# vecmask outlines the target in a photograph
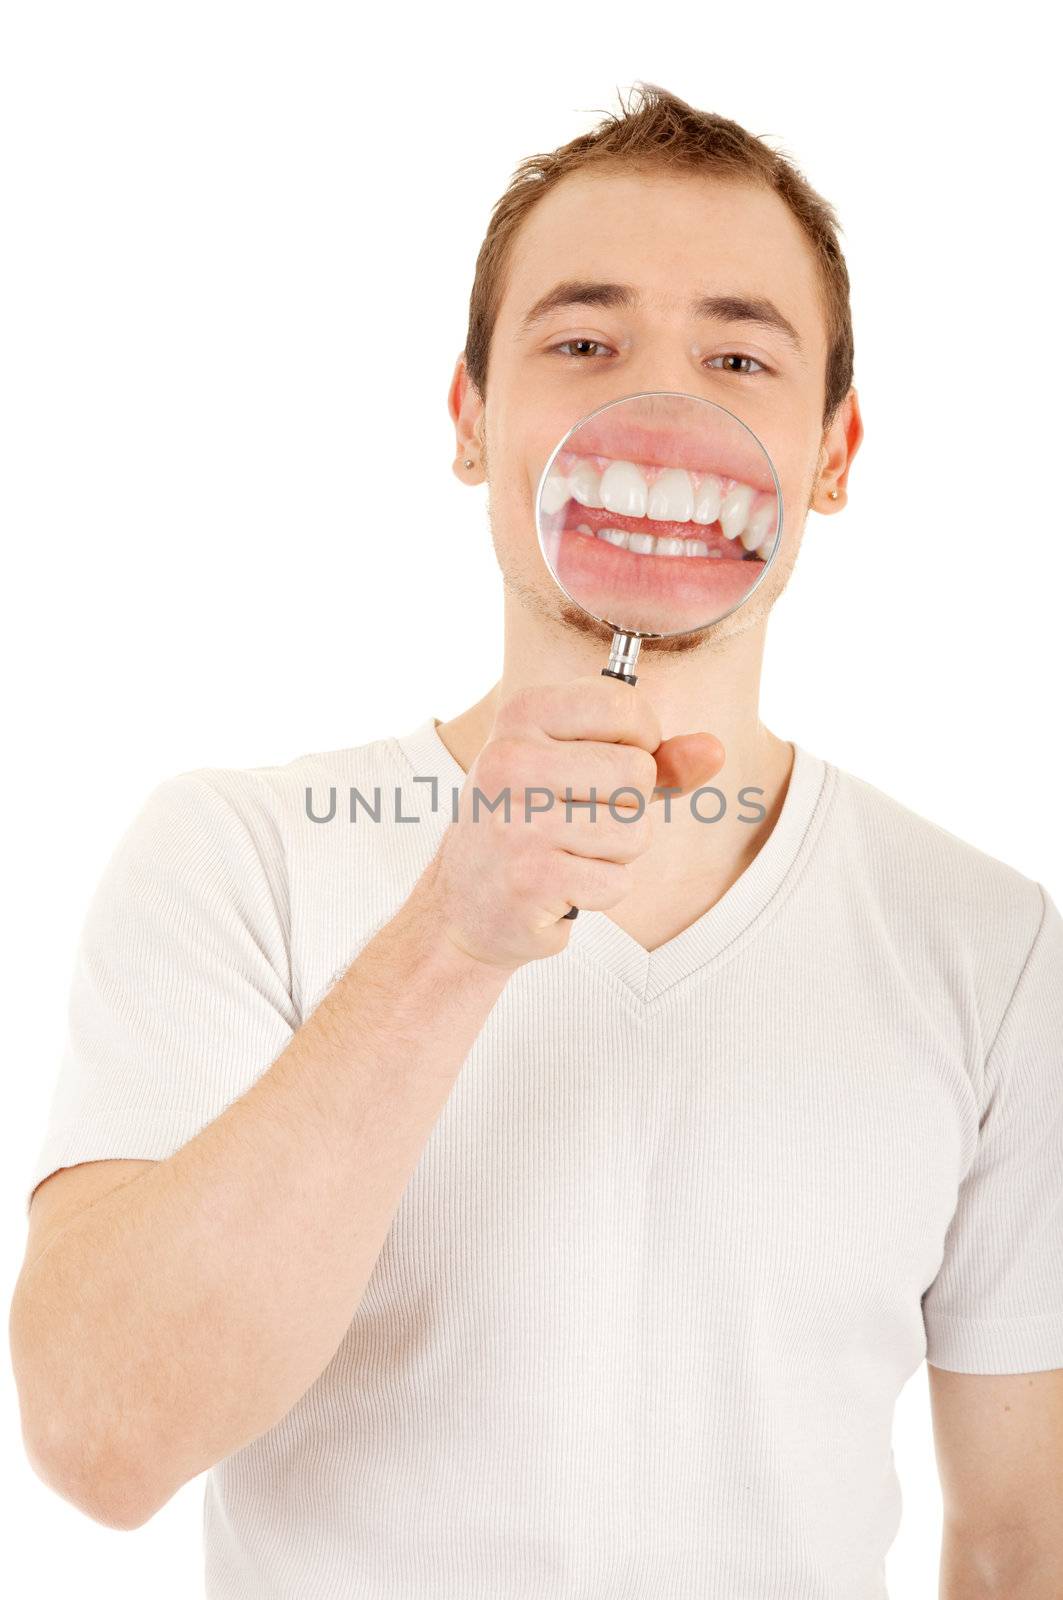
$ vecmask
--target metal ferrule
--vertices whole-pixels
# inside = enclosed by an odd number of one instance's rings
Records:
[[[609,675],[615,676],[633,684],[636,682],[635,670],[642,637],[618,631],[613,636],[608,663],[605,672]]]

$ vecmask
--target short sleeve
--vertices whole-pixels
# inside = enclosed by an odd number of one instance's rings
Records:
[[[922,1297],[927,1362],[947,1370],[978,1374],[1002,1374],[1063,1368],[1063,920],[1044,890],[1044,915],[987,1060],[983,1100],[976,1151],[959,1191],[957,1206],[946,1235],[941,1269]]]
[[[201,769],[165,779],[152,791],[116,846],[92,898],[78,939],[69,991],[66,1038],[44,1138],[25,1189],[27,1211],[34,1187],[57,1168],[107,1158],[161,1160],[175,1152],[251,1086],[285,1048],[298,1025],[291,993],[287,892],[281,844],[269,827],[268,809],[246,773],[226,772],[226,794]]]

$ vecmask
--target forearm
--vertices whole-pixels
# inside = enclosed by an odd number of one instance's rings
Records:
[[[395,918],[379,931],[253,1087],[174,1155],[103,1198],[68,1224],[23,1274],[12,1305],[10,1337],[25,1425],[63,1494],[92,1503],[105,1479],[128,1486],[120,1494],[153,1510],[189,1479],[270,1428],[291,1408],[332,1358],[355,1313],[409,1180],[478,1032],[511,974],[465,956],[440,933],[434,910],[431,867]]]

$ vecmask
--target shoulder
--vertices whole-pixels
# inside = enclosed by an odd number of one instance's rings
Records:
[[[392,737],[381,737],[357,745],[301,754],[287,762],[245,767],[201,766],[164,777],[150,797],[156,808],[168,809],[176,816],[229,818],[230,830],[239,823],[258,844],[281,843],[294,826],[302,827],[309,807],[326,809],[330,790],[367,789],[380,784],[400,784],[406,773],[399,742]]]
[[[870,941],[881,957],[908,971],[913,987],[957,1000],[967,995],[981,1019],[983,1039],[992,1039],[1034,948],[1059,918],[1043,885],[850,773],[832,766],[833,790],[828,831],[832,858],[856,937]]]
[[[128,823],[111,858],[108,882],[119,887],[123,879],[149,880],[157,886],[199,884],[213,899],[231,899],[234,891],[259,894],[265,889],[278,906],[287,903],[291,862],[306,836],[308,809],[320,816],[328,811],[330,790],[335,790],[341,816],[347,801],[348,787],[371,793],[375,785],[401,784],[404,774],[401,748],[394,738],[383,737],[355,746],[305,753],[287,762],[248,767],[203,765],[163,776],[147,794]],[[323,830],[338,839],[336,830]]]
[[[1045,915],[1046,897],[1041,885],[1010,865],[962,839],[851,773],[835,767],[834,832],[859,880],[887,906],[911,919],[913,928],[937,929],[959,939],[994,939],[1005,949],[1029,950]]]

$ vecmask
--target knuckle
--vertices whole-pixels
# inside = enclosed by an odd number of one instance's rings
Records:
[[[479,754],[476,764],[476,781],[482,790],[489,783],[501,788],[513,774],[523,749],[521,741],[505,736],[489,740]]]
[[[595,680],[598,686],[598,692],[604,704],[615,718],[621,722],[627,722],[632,702],[632,686],[620,683],[616,678],[603,675],[599,675]]]
[[[523,728],[536,721],[539,695],[537,688],[526,686],[514,691],[500,707],[496,716],[496,725],[508,729]]]
[[[603,909],[615,904],[630,891],[632,876],[629,864],[622,862],[595,862],[589,872],[584,897],[589,906],[593,901],[596,908]]]
[[[650,844],[652,839],[653,819],[647,809],[639,816],[632,816],[632,820],[616,825],[622,829],[621,841],[627,859],[634,859],[643,854]]]
[[[636,687],[633,692],[629,688],[629,693],[636,712],[633,722],[645,736],[653,741],[654,745],[660,741],[661,732],[659,719],[653,703],[640,688]]]
[[[657,780],[657,764],[653,755],[642,747],[632,749],[632,758],[633,782],[649,796]]]
[[[656,779],[656,762],[647,752],[638,748],[624,745],[617,745],[612,748],[610,759],[613,769],[613,788],[624,790],[623,802],[624,806],[634,805],[634,797],[625,791],[635,789],[649,799]]]

